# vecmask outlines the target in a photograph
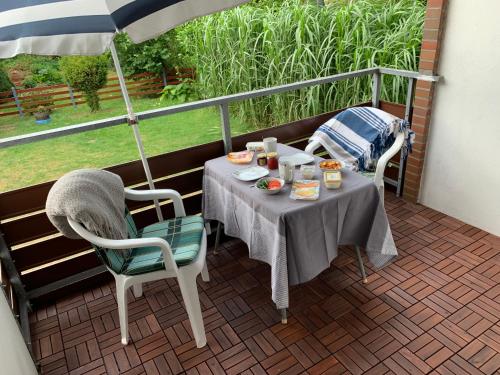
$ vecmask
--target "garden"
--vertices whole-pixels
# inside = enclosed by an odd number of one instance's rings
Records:
[[[162,72],[192,67],[196,79],[178,79],[179,85],[169,85],[155,93],[133,96],[134,109],[138,112],[178,103],[246,91],[376,66],[417,70],[425,6],[425,1],[338,0],[327,2],[325,6],[302,0],[268,1],[260,0],[241,7],[192,21],[149,42],[134,46],[123,34],[117,38],[118,53],[126,76],[151,73],[161,76]],[[114,74],[109,55],[97,57],[47,57],[21,56],[1,62],[0,91],[8,91],[13,85],[21,91],[32,87],[46,93],[44,103],[23,115],[0,116],[0,138],[40,131],[126,114],[125,106],[122,99],[109,100],[100,94]],[[138,159],[138,155],[131,129],[127,125],[108,128],[0,150],[0,192],[54,179],[70,170],[85,167],[103,167]],[[371,81],[365,77],[242,102],[231,107],[231,130],[235,135],[340,108],[365,100],[371,96]],[[220,139],[220,118],[217,108],[194,111],[143,121],[140,126],[148,156]],[[56,107],[45,87],[49,85],[70,85],[82,103],[74,106]],[[382,98],[403,103],[406,91],[405,84],[395,79],[383,81]],[[50,116],[50,123],[43,125],[36,124],[33,114],[38,112]]]

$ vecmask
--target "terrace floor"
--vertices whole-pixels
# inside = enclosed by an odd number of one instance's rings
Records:
[[[426,207],[410,204],[387,193],[386,206],[400,254],[393,264],[375,273],[369,271],[369,285],[360,282],[353,253],[347,248],[328,270],[307,284],[292,288],[289,325],[280,325],[278,313],[270,301],[270,267],[248,259],[246,246],[237,240],[226,241],[219,255],[208,255],[211,283],[198,282],[209,345],[202,349],[196,349],[190,336],[189,324],[175,280],[152,283],[145,286],[145,295],[139,299],[129,296],[130,328],[132,343],[125,347],[120,344],[117,310],[112,283],[75,294],[36,311],[31,315],[34,350],[45,374],[102,374],[106,373],[149,374],[240,374],[341,374],[422,374],[499,374],[500,363],[500,239]]]

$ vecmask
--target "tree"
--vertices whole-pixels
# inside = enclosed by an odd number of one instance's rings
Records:
[[[107,76],[109,64],[109,58],[105,55],[99,56],[66,56],[61,59],[60,66],[62,73],[68,83],[74,88],[84,93],[87,103],[92,113],[100,109],[99,98],[97,91],[105,86],[107,82]]]
[[[145,72],[160,73],[164,70],[169,70],[182,64],[182,60],[179,43],[177,42],[176,31],[172,30],[154,39],[138,44],[133,43],[126,34],[120,34],[116,36],[115,41],[117,48],[121,65],[125,75],[129,76],[132,75]]]

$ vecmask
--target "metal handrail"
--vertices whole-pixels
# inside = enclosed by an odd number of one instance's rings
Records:
[[[147,119],[219,105],[221,113],[221,123],[223,127],[223,134],[226,151],[231,150],[231,138],[227,106],[233,102],[271,95],[318,85],[331,83],[352,78],[370,76],[378,77],[383,74],[404,77],[410,80],[421,80],[437,82],[440,77],[423,75],[417,72],[385,68],[375,67],[323,77],[251,91],[218,97],[151,110],[140,112],[135,115],[140,120]],[[54,129],[0,139],[0,149],[73,134],[100,129],[127,123],[127,115],[115,117]],[[380,91],[380,84],[374,86],[374,103],[377,98],[377,104]]]

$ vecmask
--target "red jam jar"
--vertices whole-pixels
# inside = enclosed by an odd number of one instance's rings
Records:
[[[278,169],[278,156],[276,152],[272,152],[267,154],[267,165],[270,170],[273,170]]]

